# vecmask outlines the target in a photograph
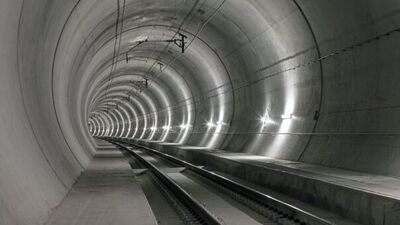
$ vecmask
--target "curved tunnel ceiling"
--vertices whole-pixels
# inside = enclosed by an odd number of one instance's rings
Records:
[[[26,158],[30,162],[15,170],[3,159],[0,164],[0,177],[10,177],[10,181],[3,185],[2,190],[10,190],[11,194],[1,198],[0,207],[19,208],[19,213],[41,201],[33,215],[13,215],[8,220],[42,221],[46,216],[48,209],[57,204],[88,164],[96,149],[95,137],[124,137],[156,142],[238,152],[380,174],[399,176],[398,134],[400,125],[398,83],[400,22],[398,1],[366,1],[362,4],[356,1],[254,0],[128,0],[100,1],[96,0],[52,1],[40,0],[0,1],[2,35],[0,45],[5,53],[0,56],[4,75],[1,80],[2,100],[8,104],[0,110],[4,122],[4,127],[11,128],[0,134],[2,143],[7,143],[4,152],[12,159]],[[13,190],[24,185],[39,190],[44,187],[44,194],[34,197]],[[26,182],[15,178],[11,171],[25,178],[24,171],[40,175],[40,179]],[[176,43],[159,41],[180,38],[180,34],[187,36],[184,54]],[[15,196],[27,197],[32,204],[13,205]],[[374,167],[370,162],[374,157]]]
[[[301,154],[310,136],[292,137],[290,133],[310,133],[317,122],[309,118],[312,112],[320,110],[321,96],[321,66],[319,62],[290,71],[285,70],[320,57],[311,28],[295,1],[276,2],[266,5],[259,2],[227,1],[146,1],[146,5],[139,1],[119,1],[110,2],[80,1],[75,5],[62,30],[55,53],[52,76],[56,112],[77,109],[71,119],[81,134],[87,133],[87,127],[83,126],[94,116],[101,121],[99,125],[93,125],[92,134],[101,132],[99,136],[124,136],[132,138],[213,148],[220,148],[270,156],[295,159]],[[157,42],[179,38],[181,33],[187,36],[184,54],[175,43]],[[129,105],[131,118],[123,109]],[[284,144],[290,148],[281,152]],[[88,137],[84,142],[92,143]],[[303,83],[308,87],[298,87]]]
[[[370,98],[358,94],[364,87],[340,86],[341,72],[336,68],[347,68],[357,78],[361,70],[353,72],[363,65],[348,65],[336,67],[337,63],[345,63],[348,56],[354,61],[358,60],[360,51],[372,51],[395,39],[384,34],[396,29],[395,25],[396,13],[373,11],[365,5],[366,14],[354,12],[345,15],[350,22],[344,27],[332,13],[341,8],[339,3],[312,3],[300,1],[252,1],[226,0],[204,1],[199,0],[143,1],[126,0],[114,1],[97,1],[83,0],[72,3],[55,3],[50,6],[49,17],[57,17],[57,12],[63,9],[65,20],[47,24],[45,31],[59,30],[53,39],[55,43],[50,66],[51,100],[55,118],[65,142],[78,159],[95,151],[92,136],[118,136],[153,141],[245,152],[284,159],[326,163],[345,168],[353,161],[344,162],[340,159],[332,159],[352,146],[346,139],[355,134],[364,134],[366,130],[363,126],[352,124],[357,115],[374,104]],[[327,139],[336,138],[342,147],[328,157],[322,155],[315,157],[320,146]],[[178,43],[160,41],[179,39],[181,34],[187,36],[183,54]],[[353,93],[357,100],[346,102],[342,97],[342,92]],[[369,16],[377,21],[368,27],[361,19]],[[31,22],[22,13],[20,28]],[[337,144],[333,142],[326,145],[325,149],[335,149]],[[90,146],[91,151],[81,152],[81,146]],[[356,102],[367,101],[363,107],[357,108]],[[375,40],[370,46],[362,42],[370,39]],[[23,12],[30,10],[28,3],[23,8]],[[323,18],[321,12],[326,12],[329,18]],[[22,58],[27,54],[21,46]]]

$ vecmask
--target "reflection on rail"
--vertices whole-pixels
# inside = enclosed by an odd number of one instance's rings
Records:
[[[150,169],[163,185],[167,186],[171,192],[178,196],[183,203],[195,216],[199,222],[198,224],[224,224],[224,222],[196,200],[188,193],[154,165],[142,157],[134,151],[128,148],[133,147],[141,151],[152,154],[186,168],[189,170],[213,183],[214,186],[223,193],[228,195],[233,199],[257,213],[267,218],[276,224],[289,225],[331,225],[332,223],[314,214],[308,212],[271,196],[239,183],[220,175],[202,168],[180,159],[155,150],[147,147],[134,144],[115,138],[103,138],[106,140],[118,146],[125,151],[132,155],[137,159],[145,166]]]

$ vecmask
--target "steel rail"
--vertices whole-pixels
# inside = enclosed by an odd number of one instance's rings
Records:
[[[283,217],[288,219],[298,224],[305,225],[309,224],[316,225],[333,225],[335,224],[312,213],[306,211],[283,201],[254,189],[234,181],[218,174],[202,168],[178,158],[144,146],[127,142],[122,139],[116,138],[104,138],[108,141],[112,140],[121,143],[139,148],[173,162],[194,172],[226,188],[234,191],[269,209],[274,211]]]
[[[117,146],[133,156],[141,162],[145,166],[149,168],[153,173],[175,196],[177,198],[188,208],[192,209],[201,219],[204,223],[201,224],[216,225],[223,225],[225,224],[216,217],[200,203],[196,199],[192,198],[190,194],[182,188],[166,174],[150,162],[146,160],[138,154],[115,141],[107,140],[111,143]]]

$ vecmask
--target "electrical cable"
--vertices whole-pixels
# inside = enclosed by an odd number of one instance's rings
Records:
[[[125,14],[126,0],[123,0],[123,4],[122,15],[120,15],[120,0],[117,0],[117,17],[115,29],[115,38],[113,54],[112,62],[110,71],[109,76],[109,78],[105,94],[105,96],[107,96],[113,79],[113,71],[115,70],[117,65],[116,65],[118,61],[116,56],[119,55],[121,42],[123,29],[124,15]],[[121,19],[121,25],[119,30],[119,22]]]
[[[171,40],[176,38],[176,37],[180,32],[182,27],[194,11],[194,10],[197,6],[199,2],[199,0],[196,0],[196,1],[193,5],[190,10],[186,15],[179,26],[177,30],[174,34]],[[146,80],[147,78],[147,74],[152,72],[152,71],[154,67],[160,59],[165,53],[165,52],[169,47],[170,43],[168,43],[161,52],[156,59],[153,64],[152,64],[144,75],[144,79]],[[131,92],[128,96],[129,97],[131,96]]]
[[[276,76],[284,73],[302,68],[311,66],[319,62],[324,61],[330,58],[335,57],[346,52],[357,49],[366,45],[373,43],[382,39],[388,37],[397,32],[400,33],[400,28],[397,28],[390,31],[381,34],[363,41],[332,52],[316,59],[303,63],[298,64],[294,66],[275,72],[271,73],[259,78],[237,87],[233,89],[225,90],[224,92],[205,96],[230,84],[226,83],[212,89],[206,91],[195,96],[179,101],[177,105],[169,106],[154,112],[150,112],[145,115],[140,116],[149,116],[154,115],[167,110],[174,111],[182,108],[191,105],[202,102],[209,99],[231,92],[239,90],[250,86],[262,81]],[[187,101],[192,101],[183,105],[179,105],[182,103],[189,102]],[[199,100],[195,101],[197,97]]]

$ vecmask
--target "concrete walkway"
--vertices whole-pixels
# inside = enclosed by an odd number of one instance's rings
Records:
[[[103,151],[96,156],[87,170],[81,176],[70,192],[59,206],[55,210],[46,224],[49,225],[155,225],[157,223],[149,204],[140,186],[135,179],[127,161],[120,152],[116,151]]]

